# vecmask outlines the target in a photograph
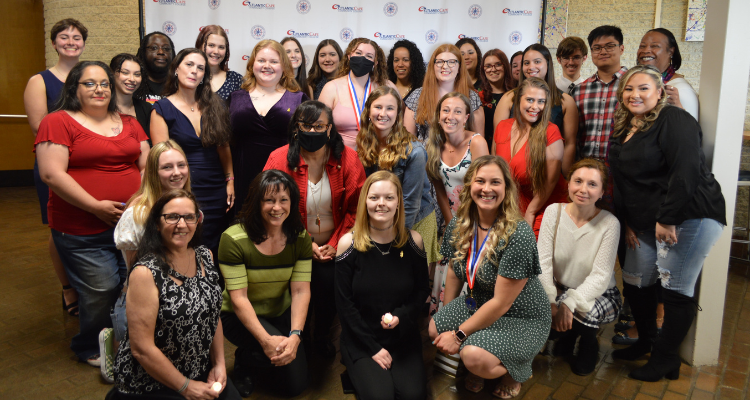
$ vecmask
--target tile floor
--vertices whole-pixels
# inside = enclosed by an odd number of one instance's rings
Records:
[[[49,263],[47,249],[48,230],[39,223],[38,205],[33,187],[19,188],[0,188],[0,254],[0,316],[0,399],[102,399],[110,387],[101,380],[98,370],[76,361],[68,348],[69,340],[77,332],[77,319],[69,317],[60,307],[60,286]],[[680,380],[645,383],[627,378],[627,372],[645,361],[629,362],[613,361],[610,355],[613,326],[609,324],[601,333],[601,358],[596,372],[586,377],[574,375],[565,361],[538,355],[534,361],[534,377],[524,384],[519,398],[526,399],[670,399],[748,399],[748,386],[750,347],[750,271],[745,266],[731,266],[721,341],[720,365],[696,368],[683,364]],[[315,359],[311,362],[312,386],[300,397],[307,399],[355,399],[342,393],[339,375],[344,369],[337,359],[328,363]],[[463,389],[462,384],[437,373],[433,375],[430,361],[434,355],[434,347],[425,341],[425,359],[428,366],[430,396],[434,399],[490,399],[494,383],[490,382],[481,394],[473,394]],[[260,387],[250,399],[274,399],[267,389]],[[227,366],[232,371],[234,347],[226,342]]]

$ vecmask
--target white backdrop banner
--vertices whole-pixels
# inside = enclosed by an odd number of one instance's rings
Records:
[[[225,0],[145,0],[145,32],[162,31],[171,37],[177,49],[193,47],[201,27],[213,24],[221,25],[229,35],[231,47],[230,69],[244,74],[248,57],[257,42],[263,39],[280,40],[289,35],[299,40],[305,51],[308,70],[317,44],[324,39],[335,39],[344,50],[352,38],[361,37],[372,39],[382,46],[386,54],[397,40],[406,39],[415,42],[422,52],[426,61],[437,46],[444,43],[454,43],[461,38],[469,37],[475,40],[483,52],[493,48],[500,48],[510,57],[513,53],[537,42],[542,0],[402,0],[395,1],[329,0]]]

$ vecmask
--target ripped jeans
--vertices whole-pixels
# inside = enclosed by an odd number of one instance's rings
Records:
[[[711,218],[685,220],[681,225],[676,226],[677,236],[677,244],[671,245],[661,244],[656,241],[655,228],[650,230],[636,233],[640,246],[634,250],[628,248],[623,269],[623,282],[642,288],[654,285],[659,278],[663,287],[672,290],[689,297],[693,296],[697,279],[700,274],[705,259],[722,232],[724,225]]]

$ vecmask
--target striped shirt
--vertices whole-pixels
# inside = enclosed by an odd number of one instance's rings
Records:
[[[277,255],[266,255],[261,253],[250,239],[241,224],[235,224],[226,230],[222,235],[219,248],[219,266],[225,281],[226,288],[223,293],[222,312],[234,312],[228,291],[246,288],[248,298],[258,316],[269,317],[278,317],[291,306],[290,282],[310,282],[312,265],[312,239],[305,230],[301,233],[294,244],[289,244]]]
[[[578,159],[590,157],[605,161],[608,153],[608,143],[614,126],[613,121],[615,111],[618,105],[616,94],[620,79],[627,71],[627,67],[622,67],[615,73],[611,82],[605,83],[599,79],[598,72],[573,88],[571,94],[579,110],[579,124],[576,154]]]

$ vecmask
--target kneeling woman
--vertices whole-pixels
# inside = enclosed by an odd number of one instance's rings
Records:
[[[240,399],[236,389],[227,378],[225,366],[223,331],[219,315],[222,301],[221,277],[206,246],[196,246],[200,241],[201,222],[200,212],[194,196],[184,189],[169,191],[155,202],[150,212],[137,254],[139,259],[130,274],[126,308],[128,323],[128,331],[118,353],[115,365],[116,386],[112,390],[116,399]]]
[[[336,260],[335,283],[336,303],[342,327],[341,340],[341,358],[348,371],[359,397],[363,399],[424,399],[426,386],[419,321],[420,311],[429,293],[429,286],[426,255],[420,234],[406,229],[402,189],[399,178],[389,171],[377,171],[365,181],[359,200],[354,231],[344,235],[339,242]]]
[[[538,277],[541,272],[533,230],[523,219],[518,206],[518,191],[507,163],[499,156],[482,156],[475,160],[467,171],[460,197],[461,205],[446,229],[441,250],[442,255],[451,259],[451,267],[446,280],[444,306],[430,321],[429,334],[437,348],[447,354],[459,354],[470,374],[465,380],[467,390],[478,392],[484,387],[483,379],[503,377],[493,394],[501,398],[517,397],[523,382],[530,378],[532,360],[545,343],[551,324],[549,301]],[[468,283],[469,294],[458,296],[464,282]]]
[[[220,268],[227,283],[222,310],[222,320],[226,328],[226,338],[236,346],[234,371],[238,389],[244,398],[253,392],[252,373],[262,370],[269,373],[269,383],[284,396],[295,397],[307,388],[307,361],[300,337],[305,323],[310,297],[311,260],[313,255],[311,238],[304,228],[299,211],[300,194],[297,186],[289,175],[277,170],[267,170],[258,175],[251,184],[248,196],[239,215],[239,223],[228,228],[222,235],[219,248]]]

